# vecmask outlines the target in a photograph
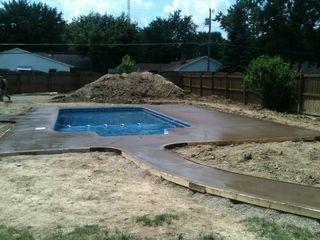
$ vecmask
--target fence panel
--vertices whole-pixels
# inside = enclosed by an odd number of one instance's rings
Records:
[[[192,83],[191,78],[192,80],[192,75],[190,74],[184,74],[183,77],[183,88],[185,91],[189,91],[191,92],[192,87]]]
[[[243,76],[238,74],[232,74],[228,76],[229,84],[229,90],[228,88],[229,93],[229,97],[228,98],[232,99],[232,100],[240,102],[245,101],[244,98],[245,98],[244,94],[245,89],[243,87]]]
[[[9,91],[11,94],[30,93],[49,92],[53,92],[66,93],[78,89],[84,85],[94,81],[101,76],[101,74],[90,72],[78,72],[72,73],[60,72],[52,73],[30,72],[5,72],[1,73],[8,81],[9,87]]]
[[[213,75],[214,87],[214,95],[220,96],[224,96],[224,98],[227,94],[226,88],[227,86],[227,74],[223,73],[217,73]]]
[[[170,81],[181,88],[183,87],[182,84],[182,78],[180,73],[178,72],[164,72],[160,73],[162,76]]]
[[[202,96],[214,95],[221,96],[240,102],[247,103],[258,103],[257,97],[251,92],[245,89],[243,85],[243,75],[239,73],[227,75],[226,73],[195,73],[191,74],[183,74],[182,77],[183,89]],[[320,74],[306,74],[301,76],[298,86],[298,95],[297,99],[298,105],[298,112],[301,113],[320,116]]]
[[[320,74],[306,74],[302,76],[302,83],[300,84],[301,98],[301,106],[300,113],[303,113],[313,115],[320,115]]]
[[[80,72],[70,73],[60,72],[54,73],[26,72],[0,72],[8,80],[9,86],[9,91],[11,94],[45,92],[55,92],[66,93],[77,89],[99,78],[102,74],[90,72]],[[243,87],[243,76],[240,74],[234,74],[228,75],[225,73],[189,73],[187,74],[166,74],[171,76],[171,81],[186,90],[192,93],[204,96],[213,95],[222,96],[237,101],[245,103],[258,103],[257,99],[253,93],[246,91]],[[320,74],[306,74],[301,76],[298,86],[298,112],[301,113],[320,116]]]
[[[213,75],[210,73],[203,73],[202,76],[202,96],[208,96],[212,95],[212,90],[214,86],[212,85],[213,81]]]

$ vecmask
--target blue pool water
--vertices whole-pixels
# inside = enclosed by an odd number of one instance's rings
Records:
[[[101,136],[113,136],[136,135],[161,134],[166,134],[168,128],[183,128],[192,126],[188,123],[183,121],[145,108],[135,107],[110,107],[106,108],[91,108],[69,109],[60,109],[55,125],[54,130],[64,132],[78,132],[91,131],[96,133]]]

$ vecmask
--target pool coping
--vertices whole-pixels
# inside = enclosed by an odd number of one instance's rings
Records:
[[[106,151],[116,152],[129,159],[142,168],[148,170],[153,174],[195,191],[216,195],[243,202],[314,218],[320,219],[320,188],[278,181],[234,173],[215,168],[206,167],[183,159],[169,152],[167,148],[179,145],[187,145],[201,143],[224,144],[230,143],[255,142],[312,140],[319,139],[319,132],[263,121],[235,115],[206,110],[184,105],[143,105],[161,113],[181,119],[192,124],[194,128],[186,131],[182,129],[170,131],[171,137],[155,135],[139,137],[111,137],[107,140],[90,133],[80,134],[73,136],[69,134],[63,134],[58,137],[54,131],[46,130],[46,134],[54,140],[66,141],[59,144],[49,141],[45,135],[41,138],[50,142],[44,143],[38,143],[36,137],[42,135],[41,131],[35,132],[27,121],[32,119],[38,124],[49,126],[53,124],[55,114],[53,112],[61,108],[43,108],[37,109],[27,115],[26,121],[18,122],[14,129],[0,140],[6,142],[0,146],[0,156],[8,156],[24,154],[51,154],[71,152]],[[240,121],[240,135],[246,130],[250,129],[250,121],[255,130],[259,129],[264,130],[262,134],[251,133],[251,135],[244,138],[236,134],[232,137],[229,131],[224,135],[223,125],[218,135],[206,127],[213,125],[210,121],[202,129],[200,125],[207,119],[199,121],[194,125],[194,120],[202,115],[213,120],[230,127]],[[251,188],[246,190],[246,186],[238,186],[236,182],[232,182],[227,179],[229,178],[245,182],[259,193],[254,195]],[[288,201],[286,194],[274,190],[288,191],[297,202]],[[21,134],[28,134],[31,139],[29,142],[20,138]],[[306,195],[306,205],[297,194]],[[265,192],[260,190],[262,185],[269,192],[265,198]],[[268,128],[277,130],[268,133]],[[20,142],[22,149],[17,146]],[[285,131],[279,134],[280,129]],[[6,152],[5,148],[12,149]],[[129,105],[133,107],[142,105]],[[194,135],[189,136],[194,130]],[[37,146],[32,147],[35,142]],[[81,137],[85,141],[80,141]],[[280,201],[282,197],[285,201]],[[195,174],[194,171],[201,173]]]

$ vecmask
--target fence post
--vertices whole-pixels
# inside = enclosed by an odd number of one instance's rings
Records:
[[[303,102],[304,98],[303,100],[304,83],[304,78],[302,73],[300,73],[299,77],[297,90],[298,92],[298,103],[297,110],[298,114],[302,114],[303,112],[302,105],[303,107]]]
[[[190,81],[189,79],[190,83],[189,85],[190,89],[190,93],[192,93],[192,85],[193,75],[190,73],[189,77]]]
[[[22,94],[23,88],[22,83],[21,72],[17,72],[17,76],[19,80],[20,88],[20,94]]]
[[[180,81],[182,90],[183,89],[185,89],[184,76],[184,75],[182,72],[180,75]]]
[[[229,89],[230,85],[229,78],[228,79],[228,75],[226,72],[225,79],[225,98],[228,99],[230,95]]]
[[[200,73],[200,96],[203,96],[203,73]]]
[[[248,98],[246,89],[244,81],[244,77],[242,80],[243,95],[243,102],[246,106],[248,102]]]
[[[183,75],[184,74],[180,73],[179,74],[178,86],[183,89],[184,89],[184,86]]]
[[[211,86],[212,90],[211,88],[212,92],[212,95],[216,94],[215,93],[215,75],[213,72],[211,75]]]

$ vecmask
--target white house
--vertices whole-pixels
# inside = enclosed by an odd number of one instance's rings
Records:
[[[69,64],[54,60],[44,56],[37,54],[18,48],[13,48],[13,49],[6,51],[0,53],[0,69],[6,69],[12,71],[29,71],[54,72],[58,72],[62,71],[66,72],[70,72],[74,66]]]

